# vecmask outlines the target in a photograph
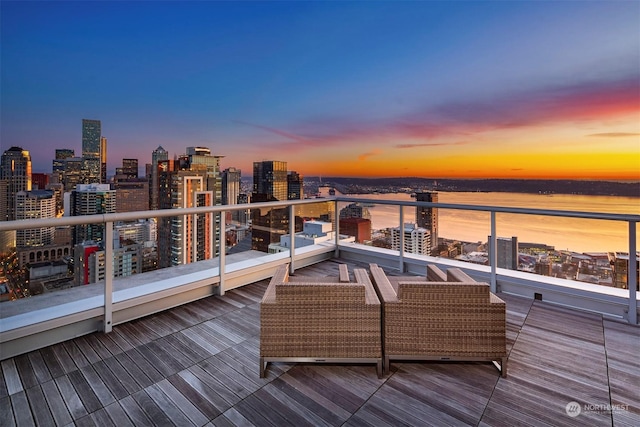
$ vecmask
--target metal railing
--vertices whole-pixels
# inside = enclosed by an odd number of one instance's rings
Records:
[[[489,269],[491,290],[496,291],[498,281],[496,241],[496,213],[549,216],[616,221],[628,224],[628,238],[629,256],[627,274],[628,283],[627,312],[627,321],[632,324],[638,324],[637,309],[637,263],[636,230],[640,215],[566,211],[558,210],[533,209],[437,203],[412,201],[382,200],[341,196],[321,199],[311,199],[203,207],[144,211],[58,218],[0,222],[0,232],[34,228],[97,224],[103,224],[105,228],[105,260],[113,259],[114,249],[112,244],[113,238],[114,223],[149,218],[171,217],[191,215],[212,214],[225,218],[225,213],[233,211],[261,209],[287,208],[289,213],[289,232],[292,237],[295,232],[295,208],[302,205],[328,202],[334,204],[335,242],[326,252],[338,254],[348,248],[340,242],[339,203],[365,203],[393,205],[399,208],[399,227],[404,225],[403,207],[428,207],[436,209],[451,209],[467,211],[481,211],[490,213],[490,235],[489,248],[490,258]],[[103,327],[104,332],[110,332],[113,325],[113,264],[107,261],[104,285]],[[222,232],[219,242],[217,279],[219,282],[218,293],[224,293],[228,266],[224,235],[225,221],[221,220]],[[292,238],[287,261],[293,273],[300,258],[296,256],[295,239]],[[403,272],[407,261],[402,243],[397,253],[398,267]],[[425,264],[434,258],[425,256]],[[366,246],[358,245],[359,249],[367,250]],[[0,326],[0,336],[6,329]],[[0,319],[1,326],[4,319]]]

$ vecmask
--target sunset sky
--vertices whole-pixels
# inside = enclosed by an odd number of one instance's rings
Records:
[[[609,179],[640,180],[640,1],[501,1],[215,2],[112,1],[0,2],[1,30],[1,151],[17,145],[31,152],[34,172],[50,172],[55,148],[71,148],[81,156],[81,119],[101,119],[103,135],[108,138],[108,169],[111,173],[126,158],[137,158],[141,166],[151,161],[151,151],[162,145],[172,156],[184,153],[187,146],[204,146],[223,157],[222,167],[237,167],[250,177],[254,160],[286,160],[289,168],[307,176],[386,176]]]

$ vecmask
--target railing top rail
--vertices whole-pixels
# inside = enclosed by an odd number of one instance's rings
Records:
[[[339,202],[352,202],[403,206],[422,207],[430,207],[444,209],[450,209],[521,214],[579,218],[609,220],[629,222],[640,222],[640,215],[632,214],[607,213],[578,211],[556,210],[528,208],[503,207],[497,206],[457,204],[426,202],[372,199],[362,198],[356,198],[345,196],[339,196],[334,198]]]
[[[123,213],[117,213],[37,219],[9,221],[0,221],[0,231],[8,231],[46,227],[51,227],[123,221],[134,221],[139,219],[210,213],[251,209],[257,209],[274,208],[334,201],[342,202],[382,204],[388,205],[422,207],[431,207],[436,208],[520,214],[564,217],[632,222],[636,223],[640,222],[640,215],[592,212],[507,207],[423,202],[414,201],[384,200],[341,196],[318,199],[308,199],[225,205],[140,211]]]

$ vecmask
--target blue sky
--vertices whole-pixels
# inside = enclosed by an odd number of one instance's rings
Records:
[[[303,174],[346,175],[506,176],[529,177],[552,175],[553,169],[542,169],[530,160],[554,152],[554,166],[565,164],[571,153],[590,153],[572,173],[579,177],[640,177],[640,2],[635,1],[319,2],[119,2],[1,2],[1,151],[15,145],[31,151],[35,172],[50,172],[55,148],[72,148],[81,154],[81,119],[100,119],[108,144],[108,170],[121,165],[121,158],[138,158],[141,165],[150,162],[152,151],[160,144],[172,154],[183,154],[186,146],[206,146],[223,158],[222,167],[239,167],[248,175],[253,160],[282,160]],[[508,154],[512,167],[498,168],[503,159],[492,165],[486,153]],[[422,165],[435,162],[443,167],[426,169]],[[602,152],[603,143],[615,156]],[[472,164],[482,157],[485,167]]]

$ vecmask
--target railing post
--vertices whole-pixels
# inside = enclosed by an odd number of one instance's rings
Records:
[[[192,231],[191,257],[191,262],[195,263],[198,261],[197,252],[198,242],[197,235],[198,219],[197,214],[193,214],[191,219]],[[186,215],[185,217],[185,223],[186,221]],[[186,264],[186,259],[185,262]]]
[[[106,334],[112,331],[112,307],[113,297],[112,293],[113,289],[113,274],[114,270],[113,265],[114,261],[113,238],[113,222],[105,222],[105,271],[104,294],[104,311],[103,330]]]
[[[634,221],[629,221],[629,257],[627,271],[627,282],[629,293],[629,304],[628,319],[629,323],[636,325],[638,323],[637,314],[637,300],[636,296],[637,288],[637,258],[636,254],[637,250],[636,245],[636,235],[637,223]]]
[[[295,256],[294,258],[295,252],[295,207],[292,203],[289,207],[289,231],[291,239],[290,240],[290,270],[289,274],[294,274],[295,270],[295,264],[294,266]]]
[[[491,271],[490,284],[490,288],[491,292],[496,293],[497,291],[497,274],[496,270],[497,264],[497,256],[496,215],[496,211],[491,211],[491,232],[489,246],[489,258]]]
[[[220,214],[220,233],[219,256],[219,278],[220,278],[218,295],[225,295],[225,280],[226,258],[226,216],[224,210]],[[212,224],[214,228],[215,228],[215,224]]]
[[[404,227],[404,216],[403,207],[404,206],[400,205],[399,216],[400,223],[399,232],[399,269],[400,273],[404,273],[404,248],[405,244]]]
[[[339,218],[340,217],[339,212],[339,205],[338,200],[334,201],[334,217],[336,226],[335,229],[335,249],[334,256],[335,258],[339,258],[340,254],[339,247],[340,225]]]

